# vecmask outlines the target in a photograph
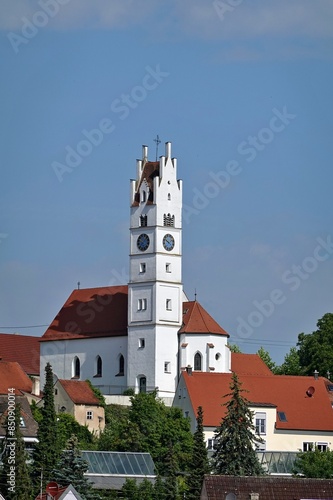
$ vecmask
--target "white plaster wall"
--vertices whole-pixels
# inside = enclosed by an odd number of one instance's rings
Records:
[[[101,388],[102,392],[115,391],[121,394],[127,383],[126,377],[127,363],[127,337],[118,337],[92,338],[61,341],[41,342],[41,389],[45,383],[45,368],[47,361],[51,364],[53,372],[60,379],[72,379],[72,363],[75,356],[79,356],[81,367],[80,380],[90,380],[93,385]],[[119,356],[121,353],[125,359],[125,376],[117,376],[119,367]],[[102,359],[102,377],[95,377],[96,373],[96,358],[98,354]]]
[[[230,361],[231,355],[230,350],[227,346],[227,337],[219,335],[207,334],[193,334],[187,333],[181,335],[180,344],[187,343],[187,347],[181,348],[181,367],[185,367],[189,365],[194,367],[194,357],[197,352],[200,352],[202,356],[202,371],[206,372],[213,371],[221,373],[226,373],[230,371]],[[213,344],[214,348],[209,348],[207,344]],[[216,359],[215,355],[220,355],[218,360]],[[210,370],[210,368],[214,368],[214,370]]]
[[[155,378],[155,344],[154,325],[129,326],[128,345],[128,357],[127,374],[128,386],[138,390],[138,376],[145,376],[147,380],[147,390],[151,390],[156,387]],[[141,348],[139,344],[139,339],[145,339],[145,347]]]

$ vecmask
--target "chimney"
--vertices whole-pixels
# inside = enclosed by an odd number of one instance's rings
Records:
[[[143,161],[147,161],[148,159],[148,146],[143,145],[142,148],[142,159]]]
[[[314,379],[317,380],[318,380],[319,373],[316,369],[314,372]]]
[[[170,158],[171,156],[171,142],[166,142],[165,145],[165,154],[166,158]]]
[[[188,365],[186,368],[186,372],[187,372],[189,376],[192,376],[192,369],[191,365]]]
[[[40,394],[40,380],[38,376],[34,377],[36,376],[32,377],[32,394],[39,396]]]

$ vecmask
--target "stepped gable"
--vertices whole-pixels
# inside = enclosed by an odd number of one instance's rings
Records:
[[[123,336],[127,336],[127,315],[128,287],[124,285],[106,287],[79,289],[73,291],[49,327],[39,341],[66,340],[85,338],[90,338]]]
[[[29,375],[39,375],[40,371],[40,337],[15,334],[0,333],[0,358],[4,361],[13,361],[18,362],[24,371]]]
[[[208,313],[197,301],[183,302],[183,324],[179,332],[180,333],[189,333],[193,334],[197,333],[202,334],[202,333],[223,335],[229,337],[229,335]]]
[[[146,161],[143,168],[140,181],[137,187],[134,199],[133,206],[138,206],[140,201],[140,187],[143,182],[146,182],[149,188],[149,196],[146,204],[153,204],[154,178],[159,175],[159,162],[154,162]]]

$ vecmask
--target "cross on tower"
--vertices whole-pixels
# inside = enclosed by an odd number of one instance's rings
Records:
[[[154,139],[154,141],[156,144],[156,162],[158,159],[158,149],[159,145],[161,142],[160,138],[159,140],[159,134],[158,136],[157,134],[156,139]]]

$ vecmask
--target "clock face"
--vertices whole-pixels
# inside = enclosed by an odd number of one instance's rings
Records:
[[[137,246],[140,251],[144,251],[148,249],[150,241],[149,238],[150,237],[146,234],[140,234],[137,240]]]
[[[163,238],[163,245],[166,251],[171,251],[174,247],[175,242],[173,236],[170,234],[166,234]]]

